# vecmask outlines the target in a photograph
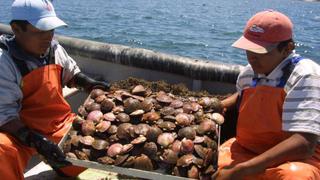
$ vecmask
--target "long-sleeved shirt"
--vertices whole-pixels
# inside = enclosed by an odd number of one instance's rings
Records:
[[[0,42],[6,46],[7,50],[1,49],[0,47],[0,114],[0,126],[14,119],[19,118],[19,113],[21,109],[21,103],[23,99],[23,96],[21,88],[22,78],[21,72],[11,57],[13,56],[17,59],[25,62],[27,66],[30,71],[46,65],[48,64],[48,53],[41,58],[35,58],[25,53],[16,43],[13,36],[6,35],[2,35],[0,38]],[[80,72],[80,70],[76,63],[67,53],[61,45],[57,41],[53,40],[51,46],[55,56],[55,64],[61,65],[63,69],[62,76],[62,86],[66,85],[72,78],[76,74]]]

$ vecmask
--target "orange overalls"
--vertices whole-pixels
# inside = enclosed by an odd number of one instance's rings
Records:
[[[75,114],[71,112],[71,108],[62,95],[62,85],[61,81],[62,67],[56,64],[49,64],[34,70],[23,76],[22,83],[23,100],[22,101],[22,108],[20,112],[20,119],[30,128],[42,134],[57,144],[70,127],[75,116]],[[24,179],[23,175],[28,161],[35,152],[36,154],[36,150],[23,145],[10,135],[5,133],[0,132],[0,179],[16,180],[20,179]],[[66,175],[74,176],[85,170],[81,168],[69,166],[61,169]],[[20,66],[16,63],[18,67]]]
[[[243,90],[240,104],[236,138],[232,138],[221,145],[219,151],[219,157],[218,164],[219,168],[240,163],[248,160],[264,152],[289,137],[289,133],[282,131],[282,113],[283,105],[286,94],[283,87],[285,83],[282,83],[282,87],[260,86],[256,86]],[[314,154],[311,158],[297,162],[287,162],[273,168],[269,168],[262,174],[247,178],[248,179],[274,179],[272,180],[281,179],[291,180],[304,179],[320,179],[320,146],[318,145]]]

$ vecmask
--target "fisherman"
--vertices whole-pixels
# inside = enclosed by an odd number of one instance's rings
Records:
[[[23,175],[29,159],[36,153],[41,154],[52,167],[61,174],[69,176],[75,176],[85,169],[71,166],[66,161],[63,153],[56,145],[70,127],[75,115],[71,110],[70,106],[63,97],[61,89],[65,86],[82,88],[89,92],[92,88],[98,88],[109,89],[109,83],[102,81],[97,81],[83,74],[80,70],[76,63],[67,53],[59,43],[53,38],[55,29],[67,24],[57,17],[51,2],[48,0],[15,0],[12,5],[12,19],[10,23],[14,36],[6,35],[0,36],[0,130],[0,178],[13,180],[16,179],[24,179]]]
[[[237,93],[222,101],[223,106],[227,108],[237,105],[238,109],[237,133],[235,138],[230,139],[221,145],[219,150],[218,171],[213,177],[218,180],[225,179],[296,179],[320,179],[320,148],[319,144],[320,126],[320,68],[318,64],[295,53],[295,45],[293,39],[293,24],[287,16],[274,10],[267,10],[256,14],[248,21],[243,34],[232,46],[246,51],[247,59],[249,63],[240,73],[237,82]]]

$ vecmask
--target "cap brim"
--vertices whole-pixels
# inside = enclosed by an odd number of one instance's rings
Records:
[[[232,44],[232,46],[238,48],[250,51],[256,53],[260,54],[264,54],[269,52],[274,49],[277,45],[277,44],[268,43],[259,41],[249,40],[243,36],[236,41]]]
[[[60,19],[56,17],[47,17],[43,18],[39,19],[41,20],[30,22],[30,23],[37,28],[44,31],[52,30],[58,28],[58,27],[67,26],[67,24]]]

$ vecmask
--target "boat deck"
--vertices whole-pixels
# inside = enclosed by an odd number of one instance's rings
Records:
[[[25,180],[40,180],[38,179],[47,180],[61,180],[74,179],[89,180],[108,179],[112,180],[119,179],[124,179],[116,173],[104,171],[93,169],[88,169],[76,177],[74,178],[65,178],[58,176],[52,168],[41,160],[39,156],[34,156],[29,162],[28,166],[24,175]]]

